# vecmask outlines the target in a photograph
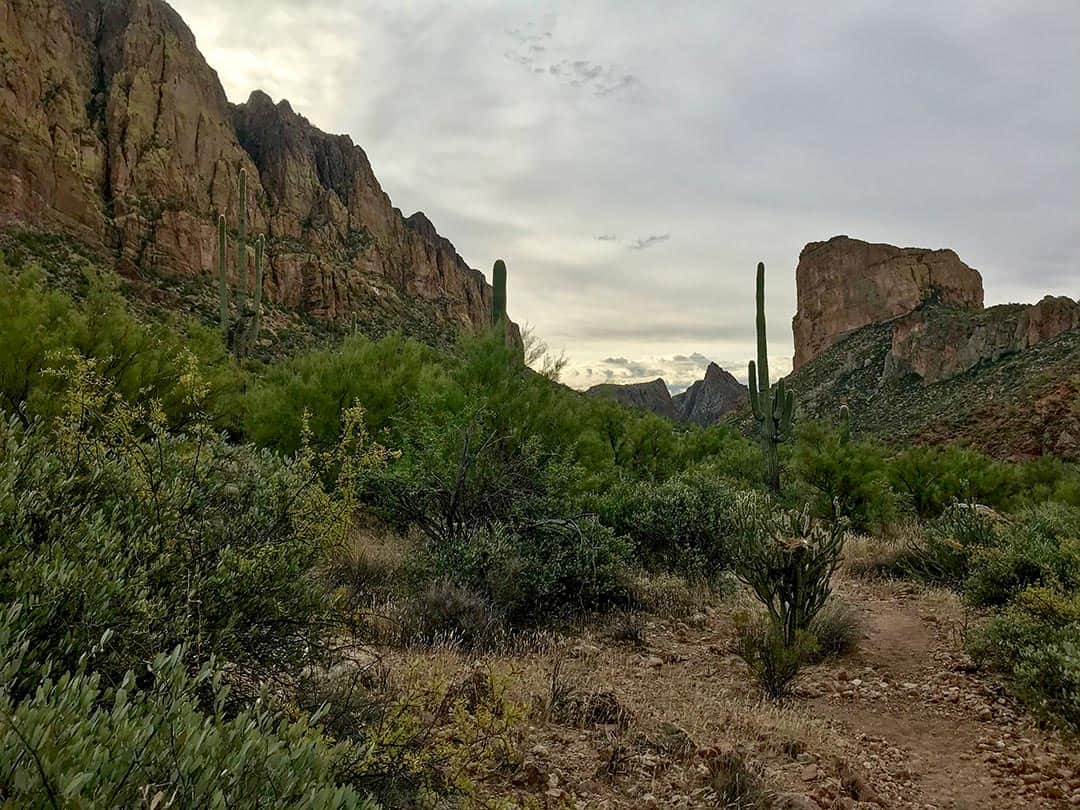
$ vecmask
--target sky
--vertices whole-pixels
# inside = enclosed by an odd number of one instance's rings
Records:
[[[803,245],[839,234],[903,246],[950,247],[983,274],[987,303],[1037,300],[1046,294],[1080,295],[1080,4],[1075,0],[836,0],[816,4],[752,0],[554,0],[531,2],[403,0],[170,0],[188,23],[232,101],[244,101],[254,88],[284,99],[321,129],[349,134],[366,151],[383,187],[405,214],[422,209],[472,266],[489,272],[496,257],[509,263],[509,312],[569,358],[563,381],[574,386],[664,378],[675,392],[684,388],[713,360],[743,379],[754,350],[753,276],[757,261],[766,262],[770,354],[773,373],[787,373],[793,353],[790,320],[795,310],[794,270]]]

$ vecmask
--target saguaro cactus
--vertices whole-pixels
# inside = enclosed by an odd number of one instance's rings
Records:
[[[751,405],[764,458],[767,484],[776,492],[780,489],[778,446],[787,439],[790,434],[793,419],[794,399],[792,392],[787,391],[784,380],[780,380],[776,386],[771,386],[769,377],[766,328],[764,284],[765,263],[759,263],[757,268],[756,287],[756,310],[757,362],[749,362],[749,390]]]
[[[223,335],[227,337],[229,326],[228,291],[227,264],[227,249],[226,220],[223,214],[218,217],[218,231],[217,235],[218,245],[219,302],[219,308],[220,328]]]
[[[247,229],[247,193],[246,170],[241,169],[239,175],[238,227],[237,232],[236,271],[237,281],[236,308],[239,320],[235,325],[230,323],[226,219],[223,214],[218,217],[217,239],[218,243],[219,308],[220,328],[227,341],[232,336],[233,350],[241,356],[257,341],[260,327],[265,237],[261,234],[255,242],[254,282],[251,313],[247,309],[247,282],[248,260]]]
[[[845,446],[849,444],[851,436],[850,411],[846,404],[842,404],[840,408],[839,440],[840,446]]]
[[[493,293],[492,320],[493,326],[505,325],[507,302],[507,270],[505,262],[500,259],[495,262],[492,275]]]

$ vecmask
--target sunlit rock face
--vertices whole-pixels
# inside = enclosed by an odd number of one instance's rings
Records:
[[[254,92],[245,104],[230,105],[214,70],[205,61],[184,21],[161,0],[9,0],[0,11],[0,228],[28,227],[68,234],[114,257],[120,272],[195,276],[213,273],[217,213],[236,221],[239,171],[247,170],[249,232],[267,234],[269,247],[265,295],[269,301],[302,309],[320,319],[341,319],[388,298],[402,311],[415,301],[444,326],[484,327],[490,322],[491,290],[482,273],[468,267],[451,244],[419,213],[405,219],[382,190],[363,151],[348,138],[322,133],[283,101],[275,105],[265,93]]]

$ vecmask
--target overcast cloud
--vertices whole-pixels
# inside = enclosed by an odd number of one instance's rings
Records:
[[[686,386],[712,358],[744,379],[753,344],[753,271],[759,259],[768,265],[770,343],[776,372],[790,369],[795,264],[802,245],[838,234],[902,245],[952,248],[983,274],[988,303],[1035,300],[1047,293],[1080,295],[1080,4],[1075,0],[944,2],[836,0],[800,10],[785,2],[657,2],[602,0],[537,2],[309,0],[174,0],[234,102],[258,88],[291,104],[323,130],[348,133],[366,150],[387,193],[406,214],[422,209],[471,265],[488,271],[497,256],[509,262],[510,312],[571,357],[567,381],[574,385],[665,377],[674,389]]]

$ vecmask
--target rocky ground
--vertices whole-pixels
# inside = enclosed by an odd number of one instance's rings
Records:
[[[465,682],[497,680],[528,710],[508,762],[473,774],[479,792],[498,802],[514,798],[516,806],[604,808],[774,807],[792,810],[898,808],[917,810],[1080,807],[1080,755],[1056,734],[1038,729],[990,676],[975,670],[960,648],[970,619],[952,595],[903,584],[844,579],[837,593],[863,615],[866,636],[857,652],[807,669],[791,697],[781,703],[763,702],[741,661],[729,653],[731,601],[676,619],[619,619],[520,654],[473,658],[455,651],[414,653],[395,663]]]

